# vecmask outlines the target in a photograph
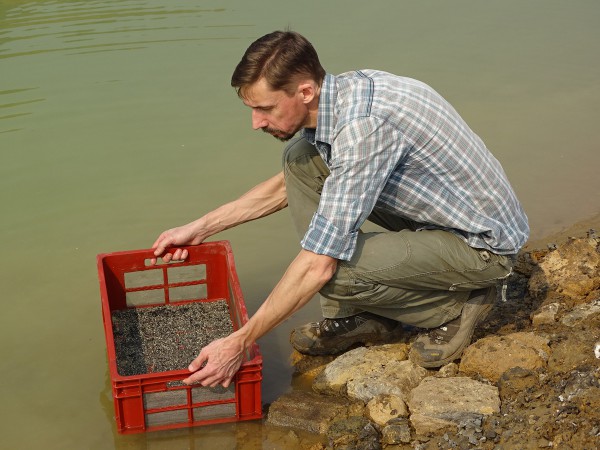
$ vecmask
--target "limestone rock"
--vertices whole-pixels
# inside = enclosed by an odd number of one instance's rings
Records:
[[[532,320],[532,324],[536,327],[545,324],[550,324],[555,323],[557,314],[559,310],[559,303],[554,302],[549,304],[544,305],[532,314],[531,318]]]
[[[498,387],[501,399],[504,400],[516,397],[519,393],[538,384],[539,382],[539,377],[533,371],[519,367],[514,367],[504,372],[498,382]]]
[[[373,425],[365,417],[357,416],[354,416],[338,420],[333,423],[327,432],[327,436],[330,442],[332,448],[343,450],[378,450],[382,448],[381,446],[379,434]]]
[[[387,425],[382,429],[382,437],[381,442],[385,445],[407,444],[411,442],[411,431],[410,426],[407,419],[394,419]]]
[[[399,397],[392,395],[378,395],[369,401],[366,406],[366,414],[373,422],[380,426],[384,426],[391,420],[401,417],[408,417],[408,410],[404,401]]]
[[[445,378],[457,376],[459,371],[459,367],[456,363],[452,362],[440,368],[436,374],[433,376]]]
[[[295,350],[293,350],[290,357],[290,362],[294,369],[295,374],[306,374],[316,376],[326,365],[334,360],[336,356],[312,356],[304,355]]]
[[[563,316],[561,320],[562,324],[569,327],[574,327],[575,325],[591,315],[600,313],[600,298],[591,303],[587,304],[580,305],[574,308],[568,313]]]
[[[497,388],[465,377],[455,377],[445,378],[427,377],[411,392],[408,404],[411,413],[410,420],[417,433],[425,435],[434,434],[449,429],[456,430],[459,424],[467,420],[499,412],[500,406],[500,401]]]
[[[428,374],[427,370],[416,365],[407,359],[408,347],[404,344],[392,344],[379,347],[367,348],[363,347],[352,350],[342,355],[328,365],[314,380],[313,388],[316,392],[333,395],[345,395],[350,398],[367,402],[378,395],[385,394],[395,395],[405,400],[409,392]]]
[[[505,336],[493,336],[482,338],[467,348],[463,354],[460,365],[460,371],[468,376],[479,375],[496,383],[505,371],[515,367],[520,367],[530,370],[534,370],[545,366],[549,356],[550,350],[547,339],[543,338],[532,333],[515,333]]]
[[[413,413],[410,417],[410,421],[417,434],[426,436],[434,434],[438,434],[447,430],[457,430],[457,423],[451,420],[448,420],[420,413]]]
[[[549,291],[554,291],[570,299],[583,299],[592,291],[600,289],[600,254],[598,250],[598,240],[593,238],[571,239],[563,245],[545,255],[534,270],[529,281],[529,292],[534,297],[544,296]]]
[[[316,376],[323,371],[326,365],[334,360],[336,356],[314,356],[304,355],[295,350],[293,350],[290,357],[290,363],[294,369],[293,386],[305,388],[311,386]]]
[[[357,409],[362,412],[358,407],[362,408],[362,405],[357,405],[342,397],[327,397],[311,392],[294,391],[283,395],[270,405],[268,413],[267,422],[273,425],[295,428],[313,433],[321,434],[325,434],[333,421],[351,414],[356,414]]]

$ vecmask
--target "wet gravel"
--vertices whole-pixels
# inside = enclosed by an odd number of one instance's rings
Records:
[[[227,302],[223,300],[207,302],[196,302],[178,305],[168,305],[156,307],[132,308],[112,312],[113,331],[116,355],[117,371],[122,376],[129,376],[186,369],[191,361],[196,358],[201,348],[216,339],[229,335],[233,330]]]

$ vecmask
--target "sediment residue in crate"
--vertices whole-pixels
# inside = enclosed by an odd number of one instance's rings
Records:
[[[112,319],[118,375],[127,376],[187,369],[190,362],[198,356],[199,350],[214,340],[229,335],[233,330],[228,305],[225,300],[204,302],[193,302],[182,304],[151,307],[132,308],[112,311]]]

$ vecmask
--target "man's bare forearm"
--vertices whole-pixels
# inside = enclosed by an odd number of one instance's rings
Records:
[[[191,224],[196,230],[197,234],[201,236],[202,240],[219,232],[233,227],[237,225],[269,215],[286,207],[287,205],[287,197],[283,172],[280,173],[256,186],[236,200],[228,203],[208,213]]]
[[[280,281],[269,296],[245,326],[236,333],[243,341],[246,348],[258,339],[274,328],[306,304],[331,278],[335,272],[337,265],[336,259],[323,255],[318,255],[303,249],[290,265]]]

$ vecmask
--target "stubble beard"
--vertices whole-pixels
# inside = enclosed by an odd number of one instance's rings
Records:
[[[300,129],[301,128],[299,128],[292,133],[287,133],[282,130],[265,127],[266,128],[262,128],[262,131],[271,135],[275,138],[283,142],[286,142],[293,138]]]

